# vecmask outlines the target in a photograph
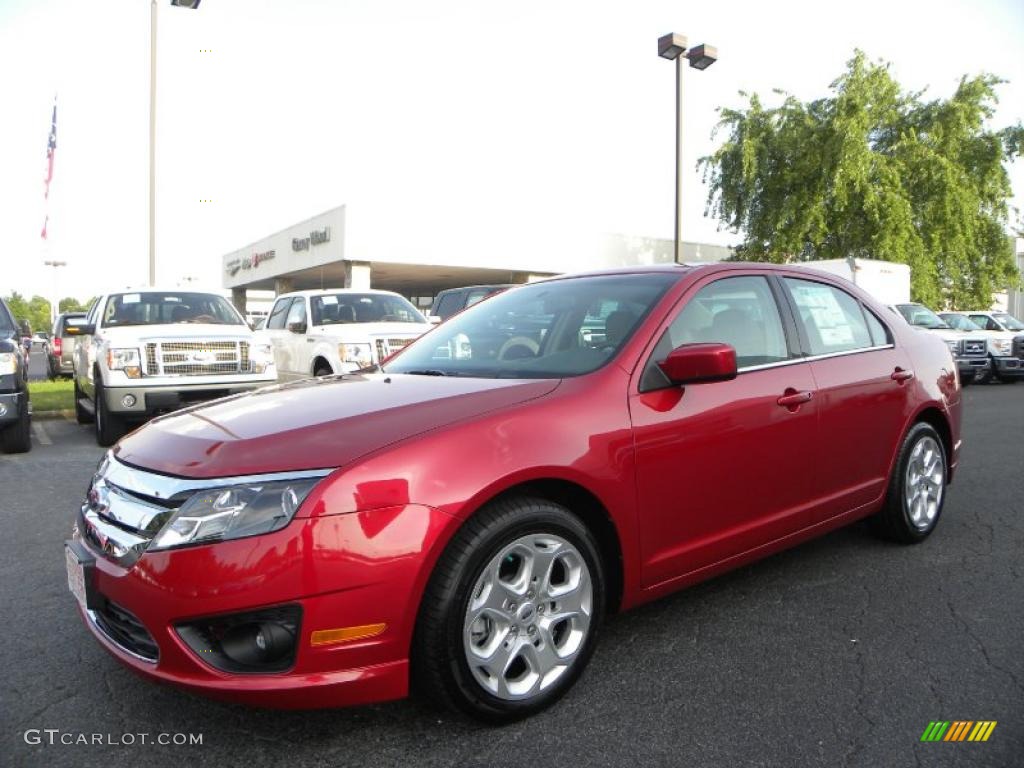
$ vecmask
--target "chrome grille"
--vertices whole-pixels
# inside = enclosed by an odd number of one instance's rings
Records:
[[[1014,356],[1024,360],[1024,335],[1021,335],[1014,338],[1013,351]]]
[[[984,340],[968,339],[963,341],[963,354],[968,357],[984,357],[987,353],[987,345]]]
[[[252,372],[249,350],[249,343],[245,341],[218,341],[198,342],[153,342],[146,344],[146,374],[150,376],[194,376],[224,374],[247,374]]]
[[[412,342],[415,338],[378,338],[375,340],[376,346],[376,350],[379,362],[383,361],[391,355],[397,352]]]

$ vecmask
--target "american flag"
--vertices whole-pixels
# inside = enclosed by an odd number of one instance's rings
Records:
[[[55,99],[52,115],[51,127],[48,139],[47,150],[47,169],[45,181],[45,191],[44,198],[48,199],[50,184],[52,180],[53,176],[55,153],[57,142],[57,108]],[[47,239],[47,234],[48,214],[47,213],[41,233],[43,239]]]

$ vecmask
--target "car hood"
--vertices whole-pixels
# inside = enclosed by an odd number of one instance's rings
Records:
[[[124,438],[115,449],[115,455],[126,463],[169,475],[204,478],[340,467],[374,451],[417,434],[546,395],[556,388],[560,380],[518,380],[372,374],[303,380],[292,384],[263,388],[159,418]]]
[[[128,341],[174,339],[240,338],[244,339],[253,337],[253,333],[246,325],[210,324],[174,323],[171,324],[137,325],[105,327],[100,332],[103,339],[113,343],[124,340]]]

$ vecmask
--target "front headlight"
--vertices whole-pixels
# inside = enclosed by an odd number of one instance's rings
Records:
[[[15,373],[17,366],[17,359],[15,353],[4,352],[6,353],[0,353],[0,375],[11,375]]]
[[[995,356],[1010,356],[1012,353],[1012,340],[1006,339],[990,339],[989,344],[990,352]]]
[[[139,348],[108,348],[106,358],[108,369],[113,370],[123,370],[129,378],[137,378],[141,376],[141,358]]]
[[[356,343],[340,343],[338,346],[338,353],[340,361],[344,363],[353,363],[362,368],[369,367],[372,363],[372,353],[370,344]]]
[[[959,352],[960,344],[959,340],[946,340],[946,344],[947,344],[951,352],[955,355]]]
[[[161,550],[265,534],[281,529],[291,521],[300,505],[321,478],[316,477],[291,480],[264,482],[218,488],[197,492],[178,509],[153,540],[148,550]]]
[[[270,366],[274,363],[272,348],[270,344],[253,344],[250,349],[250,359],[254,373],[263,373]]]

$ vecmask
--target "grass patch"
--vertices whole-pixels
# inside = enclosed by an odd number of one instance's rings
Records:
[[[59,379],[54,381],[29,381],[30,401],[34,412],[57,410],[66,410],[74,408],[74,392],[72,380]]]

